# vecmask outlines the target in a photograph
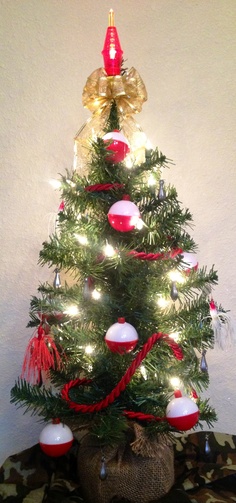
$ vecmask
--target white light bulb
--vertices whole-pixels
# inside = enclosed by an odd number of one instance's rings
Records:
[[[126,155],[124,162],[127,169],[131,169],[133,167],[134,163],[131,155]]]
[[[179,388],[180,386],[180,379],[177,377],[172,377],[170,380],[171,385],[175,388]]]
[[[94,349],[91,345],[87,345],[85,348],[85,353],[88,354],[92,354],[94,350]]]
[[[132,138],[132,146],[133,150],[144,147],[146,146],[147,138],[145,133],[141,131],[135,131]]]
[[[104,252],[107,257],[111,257],[114,256],[115,252],[115,250],[112,245],[111,245],[107,243],[104,247]]]
[[[169,272],[168,275],[171,280],[171,281],[180,283],[184,283],[185,282],[185,278],[184,277],[181,273],[181,272],[177,270],[173,270]]]
[[[101,292],[95,289],[94,289],[92,293],[92,298],[95,300],[99,300],[101,297]]]
[[[88,240],[86,236],[84,235],[75,234],[75,236],[78,241],[81,245],[85,245],[84,246],[88,244]]]
[[[156,185],[156,179],[152,173],[149,175],[148,182],[148,186],[151,187]]]
[[[140,164],[145,162],[145,147],[147,139],[146,135],[140,130],[141,131],[136,131],[132,136],[131,146],[132,150],[132,157],[133,161],[132,165],[136,164]]]
[[[68,306],[66,310],[65,309],[64,314],[66,314],[70,316],[75,316],[79,314],[79,310],[77,306],[75,305],[70,305],[72,306]]]
[[[141,365],[140,367],[140,371],[144,379],[147,380],[147,373],[146,369],[144,365]]]
[[[157,301],[157,303],[159,307],[164,309],[165,308],[168,306],[169,302],[168,300],[163,297],[159,297]]]
[[[179,338],[180,335],[179,332],[172,332],[174,333],[170,333],[169,336],[171,338],[175,341],[177,342]]]
[[[144,224],[144,223],[141,218],[139,218],[136,224],[136,229],[141,230],[143,228]]]

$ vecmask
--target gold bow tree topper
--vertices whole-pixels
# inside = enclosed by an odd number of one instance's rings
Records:
[[[144,145],[146,138],[140,127],[133,118],[133,115],[140,112],[143,104],[147,99],[147,92],[143,81],[137,70],[133,66],[130,70],[124,71],[122,75],[108,76],[104,68],[99,68],[92,73],[88,78],[83,90],[82,99],[83,106],[91,111],[93,115],[88,120],[77,133],[75,139],[75,160],[74,165],[75,169],[80,168],[84,169],[89,157],[89,149],[88,138],[94,139],[98,136],[102,137],[104,134],[104,127],[109,115],[112,103],[115,101],[120,119],[120,126],[130,145],[130,153],[140,162],[144,154]]]

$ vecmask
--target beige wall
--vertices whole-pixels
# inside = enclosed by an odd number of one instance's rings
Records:
[[[0,388],[0,463],[8,455],[37,442],[42,425],[29,415],[9,404],[9,390],[20,373],[23,356],[31,331],[26,328],[30,297],[35,294],[40,281],[52,281],[53,272],[38,267],[37,263],[42,241],[47,238],[51,220],[58,208],[59,196],[50,186],[49,180],[72,166],[74,135],[89,115],[82,107],[81,100],[82,89],[89,74],[103,63],[100,55],[107,25],[107,13],[112,6],[115,10],[116,22],[128,67],[135,66],[143,78],[149,94],[149,99],[138,119],[151,142],[176,162],[174,167],[164,175],[176,185],[180,199],[193,213],[195,225],[193,235],[199,246],[200,265],[216,265],[219,273],[219,285],[215,290],[215,299],[231,310],[232,317],[236,317],[236,264],[234,253],[236,238],[236,173],[235,136],[236,128],[236,0],[119,0],[112,2],[105,0],[0,0],[1,38],[1,107],[0,122],[1,144],[1,242],[0,279],[1,283]],[[236,433],[235,417],[236,413],[236,348],[228,352],[209,351],[207,356],[212,384],[209,391],[212,403],[218,409],[219,421],[214,430]]]

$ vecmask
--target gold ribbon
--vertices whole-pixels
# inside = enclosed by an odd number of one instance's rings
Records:
[[[113,100],[115,100],[119,111],[123,114],[127,115],[140,112],[142,108],[142,104],[147,100],[147,92],[143,81],[136,69],[132,67],[131,69],[124,73],[124,75],[111,76],[107,76],[104,68],[100,68],[94,71],[88,78],[85,86],[83,90],[82,98],[83,106],[92,112],[96,112],[110,105]]]

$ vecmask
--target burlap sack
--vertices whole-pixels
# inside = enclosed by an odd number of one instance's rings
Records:
[[[166,437],[162,435],[157,439],[151,442],[146,438],[144,429],[138,425],[135,425],[134,432],[136,437],[132,443],[128,442],[124,445],[117,447],[107,447],[102,449],[94,437],[87,435],[81,443],[78,455],[78,474],[86,502],[91,503],[110,503],[113,498],[124,498],[128,500],[132,503],[148,503],[152,500],[160,498],[168,492],[174,483],[174,456],[172,446]],[[100,475],[103,455],[104,456],[107,476],[105,480],[101,480]]]

